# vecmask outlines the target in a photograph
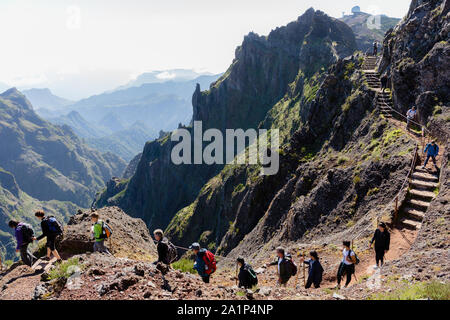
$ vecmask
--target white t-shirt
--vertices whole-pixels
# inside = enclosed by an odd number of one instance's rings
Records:
[[[278,275],[280,272],[280,265],[283,259],[282,258],[278,258]]]
[[[408,110],[407,114],[407,118],[410,119],[412,119],[416,116],[417,112],[417,111],[411,109],[409,110]]]
[[[342,262],[347,265],[352,265],[353,263],[347,261],[347,259],[346,259],[349,254],[349,250],[345,249],[343,251],[343,260]],[[355,253],[352,251],[350,251],[350,254],[351,256],[355,256]]]

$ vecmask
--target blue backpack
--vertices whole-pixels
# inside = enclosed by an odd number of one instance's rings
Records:
[[[52,216],[47,218],[47,223],[49,230],[50,233],[55,235],[59,235],[63,233],[62,227],[55,217]]]

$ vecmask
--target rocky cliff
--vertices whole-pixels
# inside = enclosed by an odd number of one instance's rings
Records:
[[[275,29],[266,37],[251,33],[246,36],[241,46],[236,49],[236,57],[226,73],[205,92],[198,85],[193,97],[194,120],[202,121],[204,130],[214,128],[221,130],[239,128],[257,128],[266,118],[269,111],[292,89],[289,85],[297,79],[298,89],[291,94],[298,94],[303,90],[303,82],[309,81],[317,71],[324,70],[331,64],[342,58],[352,54],[356,50],[355,38],[350,28],[342,22],[331,18],[321,12],[310,9],[295,21],[284,27]],[[143,219],[152,227],[166,227],[176,212],[194,201],[199,192],[208,180],[218,174],[223,167],[222,165],[187,165],[175,166],[169,158],[173,145],[169,136],[146,144],[136,172],[123,191],[113,196],[111,190],[106,190],[98,199],[98,205],[116,204],[132,215]]]

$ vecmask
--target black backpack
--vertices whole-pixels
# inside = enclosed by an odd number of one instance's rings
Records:
[[[177,250],[175,246],[169,240],[168,242],[168,247],[167,256],[168,264],[170,264],[176,261],[178,257]]]
[[[286,254],[285,258],[286,258],[288,265],[290,273],[291,276],[295,276],[297,274],[298,268],[294,261],[293,260],[292,256],[290,254]]]
[[[247,273],[248,271],[250,284],[252,287],[258,284],[258,280],[256,272],[253,269],[250,265],[247,265],[246,269]]]
[[[22,223],[21,228],[21,230],[24,244],[25,243],[30,243],[34,240],[31,239],[34,237],[34,231],[31,225],[24,223]]]

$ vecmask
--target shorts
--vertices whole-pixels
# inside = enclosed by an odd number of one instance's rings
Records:
[[[57,235],[49,235],[51,236],[47,236],[47,240],[46,247],[50,249],[51,251],[55,251],[56,247],[56,241]]]

